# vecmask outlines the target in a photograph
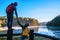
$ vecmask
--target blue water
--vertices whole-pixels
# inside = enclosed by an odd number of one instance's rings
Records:
[[[49,29],[48,29],[46,25],[45,27],[41,27],[38,29],[38,33],[44,34],[57,37],[58,38],[60,38],[60,29],[59,31],[60,27],[56,27],[48,26],[53,28]],[[57,30],[56,31],[56,29],[57,29]]]
[[[30,29],[34,29],[35,31],[33,31],[40,34],[45,34],[45,35],[53,36],[54,37],[60,38],[60,27],[49,26],[48,28],[47,26],[39,26],[37,27],[37,26],[34,26],[34,28],[31,28],[29,29],[30,30]],[[15,27],[15,29],[13,31],[14,34],[17,34],[22,32],[22,29],[20,27]],[[36,27],[37,31],[34,28]],[[6,33],[8,32],[5,29]],[[3,34],[5,34],[4,32]],[[30,26],[31,27],[31,26]],[[33,26],[32,27],[33,27]],[[1,33],[0,34],[1,34]]]
[[[47,26],[39,26],[37,30],[38,31],[34,31],[41,34],[44,34],[57,37],[58,38],[60,38],[60,30],[57,30],[48,29]],[[14,30],[13,33],[21,33],[23,31],[21,30]],[[52,27],[51,25],[50,27]],[[54,29],[54,27],[52,28]]]

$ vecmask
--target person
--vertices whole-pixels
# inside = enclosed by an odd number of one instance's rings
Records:
[[[18,23],[22,28],[21,40],[26,40],[24,39],[28,37],[28,29],[29,23],[25,23],[25,25],[23,25],[20,23],[18,22],[20,21],[17,21]]]
[[[12,28],[13,16],[14,12],[16,16],[17,19],[18,17],[16,7],[17,6],[17,2],[15,2],[10,4],[9,4],[7,8],[6,8],[7,20],[8,31],[6,32],[9,34],[7,38],[9,40],[13,40],[9,37],[13,37],[11,36],[12,34]]]
[[[12,3],[9,5],[8,6],[6,9],[7,17],[7,22],[8,20],[7,25],[9,30],[12,26],[13,18],[13,16],[14,10],[17,18],[17,11],[16,10],[17,2],[13,2],[15,3]]]

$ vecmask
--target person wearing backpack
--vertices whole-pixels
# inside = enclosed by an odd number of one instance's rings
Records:
[[[13,15],[15,12],[16,16],[16,18],[17,16],[18,18],[16,9],[17,3],[18,2],[14,2],[14,3],[9,4],[7,8],[6,8],[7,20],[7,25],[9,30],[12,26],[13,19]]]
[[[8,31],[7,32],[7,40],[12,40],[12,26],[13,18],[13,14],[15,13],[17,19],[18,17],[16,7],[17,6],[17,2],[15,2],[10,4],[9,4],[7,8],[6,8],[7,20]]]

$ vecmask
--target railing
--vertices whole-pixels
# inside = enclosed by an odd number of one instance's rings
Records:
[[[47,38],[54,40],[60,40],[60,39],[55,37],[44,34],[36,33],[35,34],[34,30],[30,30],[29,35],[29,40],[34,40],[34,35],[37,36],[39,36]],[[18,36],[22,34],[20,33],[16,34],[12,34],[12,36]],[[7,34],[0,34],[0,37],[5,36],[7,36]]]

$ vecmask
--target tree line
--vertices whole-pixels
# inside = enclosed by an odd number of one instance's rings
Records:
[[[18,19],[20,23],[25,24],[27,22],[29,22],[30,26],[38,26],[38,24],[39,24],[37,19],[25,17],[19,17]],[[7,26],[7,20],[6,16],[2,16],[1,18],[0,16],[0,20],[3,20],[3,22],[2,26]],[[17,22],[17,20],[15,16],[14,17],[13,22],[13,26],[19,26]]]

